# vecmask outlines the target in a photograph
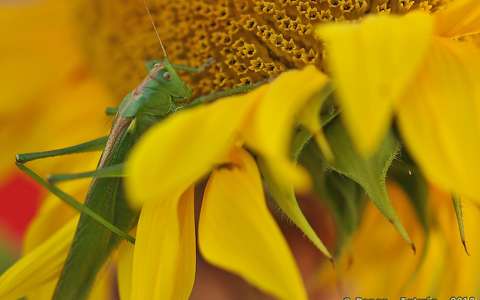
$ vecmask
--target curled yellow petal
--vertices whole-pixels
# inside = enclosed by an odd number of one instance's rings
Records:
[[[471,35],[480,33],[480,4],[478,0],[456,0],[451,2],[445,10],[442,10],[436,14],[436,30],[439,35],[453,38],[467,35]]]
[[[345,123],[358,150],[365,155],[372,153],[382,139],[389,125],[394,105],[401,98],[418,69],[428,50],[433,32],[433,22],[432,17],[424,13],[416,12],[401,17],[382,15],[369,17],[359,23],[328,24],[318,28],[317,35],[326,42],[327,62],[340,103]]]
[[[211,263],[239,275],[257,287],[281,299],[306,299],[306,295],[299,272],[287,244],[266,205],[259,173],[254,160],[249,154],[241,150],[232,153],[232,162],[235,166],[230,169],[221,169],[214,171],[208,183],[204,197],[201,211],[199,227],[199,246],[202,254]]]
[[[327,82],[327,77],[319,71],[314,66],[309,66],[299,72],[298,70],[286,72],[281,75],[268,85],[268,89],[260,100],[245,134],[246,142],[249,146],[264,157],[267,164],[272,170],[272,174],[278,177],[278,181],[291,183],[298,188],[305,189],[309,184],[308,178],[304,171],[289,161],[291,136],[299,114],[313,96],[321,90]]]
[[[245,121],[247,115],[256,96],[261,90],[241,96],[237,96],[220,100],[212,104],[203,106],[177,113],[154,127],[146,134],[135,148],[127,164],[127,186],[133,205],[140,206],[146,201],[168,199],[173,195],[178,195],[188,188],[191,184],[209,171],[225,157],[236,140],[239,129]]]
[[[20,259],[0,277],[0,298],[6,300],[10,299],[15,300],[31,293],[58,278],[68,253],[78,220],[76,217],[50,237],[50,238]]]
[[[403,102],[398,106],[399,124],[407,146],[415,159],[426,174],[428,178],[444,189],[475,198],[480,200],[480,186],[477,181],[480,164],[480,50],[474,46],[469,44],[438,38],[432,46],[424,67],[417,78],[414,87],[410,89]]]
[[[312,98],[307,104],[302,111],[300,117],[300,123],[313,135],[316,142],[320,150],[327,160],[332,161],[334,157],[333,153],[324,134],[321,122],[320,113],[323,105],[332,91],[331,85],[327,85],[323,90]]]
[[[155,299],[164,300],[177,300],[188,299],[194,283],[196,258],[194,212],[194,189],[191,188],[180,197],[172,195],[166,200],[148,202],[143,206],[138,225],[137,230],[133,261],[131,300]]]

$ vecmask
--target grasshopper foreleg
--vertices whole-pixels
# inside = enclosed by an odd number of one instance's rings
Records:
[[[209,103],[221,98],[230,96],[240,94],[246,93],[258,87],[267,81],[262,81],[257,83],[253,84],[244,85],[221,91],[198,97],[189,103],[185,105],[178,108],[178,110],[182,110],[182,109],[194,107],[201,104]]]
[[[209,58],[205,63],[198,67],[193,67],[185,65],[177,64],[172,64],[175,70],[190,73],[198,73],[202,72],[208,67],[213,64],[214,60],[213,58]]]

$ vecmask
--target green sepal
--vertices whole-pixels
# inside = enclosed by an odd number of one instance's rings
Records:
[[[452,195],[452,200],[454,208],[460,235],[461,241],[468,256],[469,254],[467,246],[466,242],[464,224],[463,218],[462,203],[461,198],[456,195]]]
[[[293,186],[287,186],[280,184],[275,180],[275,176],[272,176],[270,169],[267,167],[265,162],[260,158],[258,161],[258,165],[263,177],[267,190],[271,197],[286,216],[300,229],[315,246],[317,249],[330,259],[333,258],[325,245],[317,235],[302,212],[296,198]]]
[[[318,145],[312,140],[306,144],[299,158],[300,163],[308,170],[313,182],[314,191],[318,195],[320,200],[326,205],[333,215],[336,227],[336,243],[335,256],[339,256],[344,248],[349,242],[353,233],[357,230],[365,205],[365,195],[362,188],[355,182],[346,177],[335,172],[329,171],[326,161],[322,155]]]
[[[394,161],[388,173],[389,179],[398,184],[401,189],[406,193],[411,204],[415,211],[418,220],[424,232],[424,244],[420,253],[420,257],[414,270],[405,283],[402,290],[405,290],[414,283],[427,257],[430,245],[430,219],[428,211],[428,184],[425,178],[421,172],[406,154],[402,152],[402,156],[399,159]]]
[[[376,152],[368,158],[364,158],[353,149],[355,149],[345,129],[338,118],[325,127],[325,132],[335,157],[335,161],[328,163],[329,168],[349,178],[359,184],[365,191],[374,204],[387,219],[388,221],[392,223],[404,240],[408,242],[415,252],[415,246],[401,222],[395,210],[390,201],[385,184],[387,172],[392,162],[400,149],[400,144],[391,132],[388,133]]]
[[[272,176],[271,172],[263,160],[259,157],[258,164],[261,172],[268,192],[277,205],[281,210],[307,237],[322,253],[330,259],[333,257],[325,245],[315,232],[302,212],[298,203],[293,186],[284,186],[275,181],[275,176]],[[312,138],[312,134],[304,127],[300,126],[295,133],[292,142],[290,155],[292,160],[296,162],[305,146]],[[325,114],[325,118],[321,118],[323,122],[321,124],[322,127],[332,120],[333,116],[336,112],[335,109],[330,109],[321,114],[322,104],[315,110],[320,116]],[[311,101],[319,101],[323,104],[330,99],[331,86],[326,91],[322,91]],[[318,99],[318,97],[323,98],[327,99]],[[328,108],[332,107],[330,104]]]

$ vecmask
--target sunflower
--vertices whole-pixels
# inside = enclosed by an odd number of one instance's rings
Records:
[[[141,210],[134,247],[123,243],[99,275],[90,297],[107,297],[105,287],[111,279],[110,266],[116,265],[121,299],[187,299],[195,280],[196,240],[204,258],[211,263],[240,276],[259,289],[280,299],[307,299],[307,292],[288,245],[266,203],[264,184],[274,203],[327,258],[334,258],[307,221],[295,197],[295,192],[317,191],[331,208],[344,239],[338,242],[335,257],[342,262],[345,245],[355,248],[366,244],[360,239],[366,230],[356,227],[372,218],[369,207],[363,219],[363,194],[367,194],[375,206],[414,250],[419,228],[427,229],[418,189],[408,194],[415,209],[407,217],[417,216],[421,225],[408,221],[405,228],[391,203],[385,184],[387,173],[397,166],[401,142],[405,142],[409,151],[401,154],[402,159],[411,155],[420,168],[413,178],[418,179],[424,171],[428,179],[447,191],[474,198],[478,195],[474,182],[477,118],[476,101],[479,97],[478,48],[470,42],[479,31],[479,6],[472,0],[457,0],[445,9],[446,1],[376,1],[354,0],[302,1],[292,0],[260,1],[201,1],[151,2],[154,17],[174,62],[197,66],[212,58],[214,62],[203,74],[185,76],[197,95],[250,83],[270,81],[251,92],[177,112],[148,131],[133,150],[127,162],[126,188],[131,205]],[[94,72],[115,96],[122,96],[139,82],[141,63],[157,54],[149,22],[140,4],[131,2],[120,5],[113,1],[95,2],[83,0],[76,5],[78,35]],[[27,239],[25,256],[0,277],[0,295],[4,298],[41,295],[49,297],[61,271],[70,246],[77,220],[71,211],[56,223],[49,218],[66,208],[48,200],[34,222]],[[47,9],[62,13],[66,5],[52,0],[20,11],[40,17]],[[202,200],[197,239],[194,212],[194,198]],[[398,113],[398,125],[404,141],[390,129],[393,111]],[[415,274],[431,267],[431,261],[420,259],[418,270],[405,268]],[[68,45],[72,35],[65,34],[52,40]],[[457,208],[457,221],[463,231],[463,219]],[[78,191],[86,187],[71,185],[64,189]],[[207,182],[201,196],[194,189]],[[103,93],[90,90],[87,100]],[[54,60],[61,56],[58,52],[48,51]],[[99,82],[84,74],[88,81],[95,85]],[[41,76],[38,85],[48,90]],[[51,82],[63,82],[61,75]],[[424,244],[421,249],[425,254],[429,250]],[[401,183],[403,176],[392,176]],[[460,150],[459,140],[467,146]],[[407,278],[395,278],[403,283]],[[345,282],[353,281],[346,275]]]

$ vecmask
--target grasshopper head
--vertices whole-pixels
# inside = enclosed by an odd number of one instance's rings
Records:
[[[167,58],[162,61],[154,61],[150,63],[150,76],[158,82],[161,88],[177,100],[186,99],[190,98],[192,94],[191,90],[179,76],[174,68]]]

